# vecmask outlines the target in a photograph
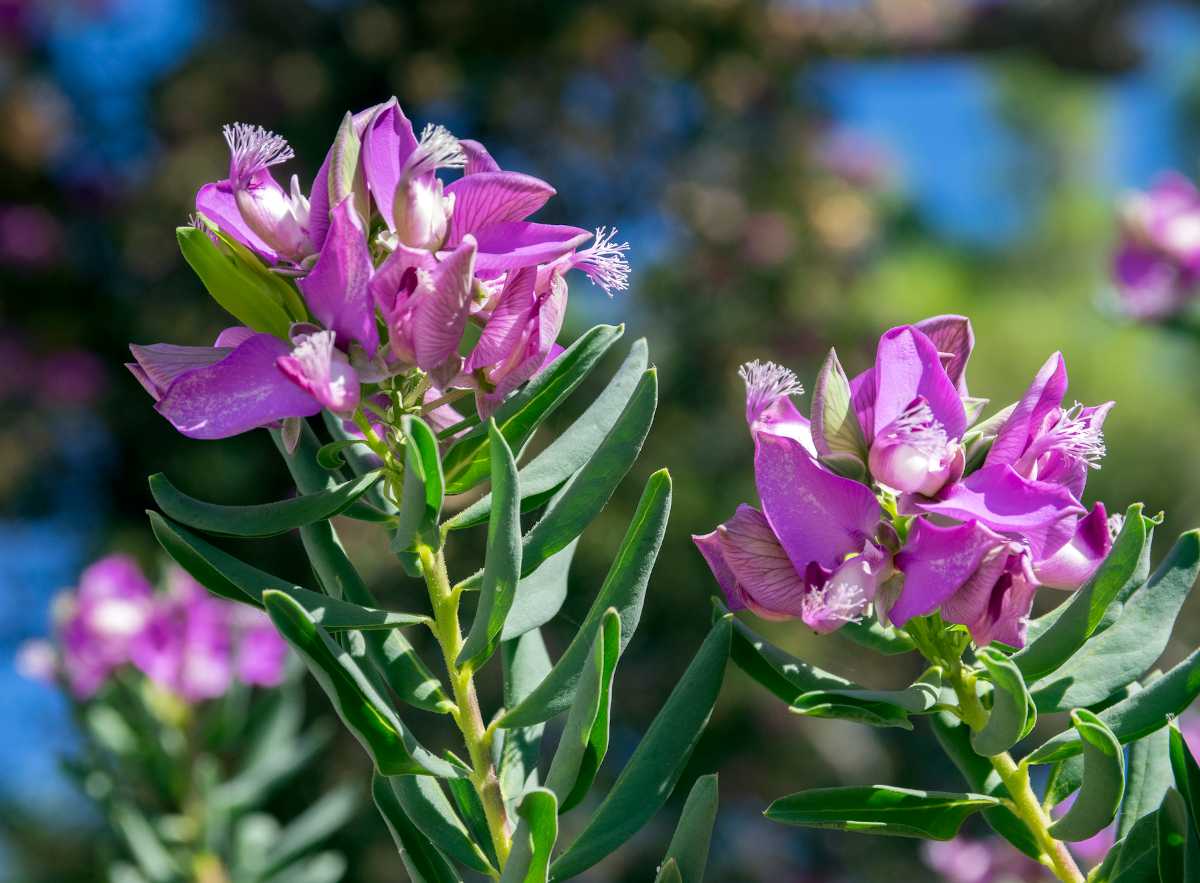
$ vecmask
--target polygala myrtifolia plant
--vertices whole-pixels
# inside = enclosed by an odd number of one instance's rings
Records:
[[[558,816],[585,800],[608,747],[614,669],[639,620],[648,579],[666,527],[672,486],[665,470],[653,474],[590,610],[558,660],[551,660],[538,630],[561,610],[574,546],[636,460],[653,418],[658,390],[644,341],[635,343],[609,383],[568,428],[535,455],[521,456],[541,422],[565,401],[622,335],[621,327],[595,326],[564,349],[556,344],[566,306],[568,272],[577,268],[606,290],[626,287],[625,246],[583,230],[526,221],[554,192],[544,181],[500,169],[483,147],[429,125],[419,138],[394,100],[345,118],[307,199],[293,177],[290,195],[275,182],[269,168],[292,155],[282,138],[244,125],[225,130],[233,157],[228,178],[198,191],[196,224],[178,231],[184,254],[214,298],[244,324],[221,333],[214,347],[134,346],[131,369],[155,399],[157,410],[185,435],[214,439],[268,426],[297,486],[296,498],[267,505],[225,506],[196,501],[155,475],[153,530],[170,555],[213,593],[262,608],[299,654],[375,765],[374,797],[413,880],[442,882],[477,873],[506,881],[562,880],[577,875],[618,848],[666,802],[707,720],[723,676],[733,624],[725,619],[714,628],[616,781],[569,847],[558,848]],[[359,577],[329,520],[338,514],[379,524],[409,576],[423,579],[429,600],[412,613],[384,609]],[[662,865],[661,880],[691,882],[702,877],[716,804],[715,779],[706,776],[695,785]],[[298,528],[317,583],[305,588],[241,562],[196,534],[261,538]],[[461,734],[462,754],[435,754],[418,743],[403,719],[413,709],[444,716]],[[456,532],[487,525],[486,560],[481,571],[450,576],[447,547]],[[491,661],[503,669],[503,708],[484,715],[474,677]],[[426,666],[406,634],[428,628],[440,647],[443,676]],[[540,761],[544,724],[564,714],[563,732],[547,765]],[[447,517],[444,498],[471,492],[487,480],[491,490]],[[319,413],[332,440],[323,446],[305,419]],[[459,626],[464,598],[474,598],[469,629]],[[438,171],[460,167],[462,176],[444,185]]]
[[[112,554],[84,570],[77,588],[61,594],[54,603],[55,623],[53,638],[26,643],[18,660],[23,674],[62,685],[78,727],[82,745],[64,764],[68,775],[93,802],[113,836],[102,840],[97,855],[113,883],[335,883],[343,878],[347,863],[339,853],[320,848],[358,810],[359,798],[352,787],[333,790],[291,819],[277,819],[263,810],[265,801],[308,768],[328,742],[333,728],[317,725],[305,730],[302,673],[265,613],[213,597],[185,573],[172,566],[165,574],[164,587],[157,591],[132,559]]]
[[[1092,881],[1200,880],[1200,770],[1171,721],[1200,694],[1200,650],[1165,673],[1148,672],[1166,647],[1173,623],[1200,569],[1200,532],[1185,532],[1151,574],[1151,537],[1159,519],[1145,517],[1139,503],[1110,520],[1099,502],[1089,512],[1080,503],[1087,474],[1105,454],[1101,427],[1111,405],[1063,407],[1068,380],[1062,355],[1051,356],[1020,400],[978,423],[985,401],[968,395],[965,373],[974,338],[966,318],[945,315],[890,330],[880,338],[875,366],[849,380],[832,350],[816,381],[809,420],[802,416],[790,398],[802,392],[794,373],[773,364],[752,363],[743,368],[760,510],[745,505],[710,534],[694,538],[732,607],[773,619],[797,618],[819,633],[838,632],[883,655],[919,651],[930,664],[918,681],[903,690],[873,690],[789,656],[737,622],[730,651],[735,663],[799,714],[911,729],[911,717],[925,715],[970,792],[928,792],[882,785],[809,790],[778,799],[767,811],[768,818],[788,824],[944,840],[953,837],[965,818],[978,811],[1001,836],[1068,882],[1085,880],[1065,844],[1090,838],[1118,818],[1118,842],[1086,878]],[[1038,716],[1069,712],[1066,729],[1016,759],[1010,752],[1031,734]],[[1049,614],[1029,620],[1038,587],[1073,592]],[[1078,791],[1070,810],[1054,821],[1051,810]]]

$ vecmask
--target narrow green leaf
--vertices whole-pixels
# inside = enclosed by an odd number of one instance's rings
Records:
[[[586,332],[554,360],[549,367],[503,403],[493,417],[512,450],[521,451],[538,426],[565,400],[591,371],[603,355],[623,334],[623,326],[598,325]],[[444,460],[447,493],[454,494],[462,493],[482,481],[488,475],[490,458],[486,431],[477,429],[454,443],[448,451]]]
[[[525,727],[512,729],[497,729],[495,739],[498,773],[501,789],[510,813],[515,812],[522,796],[538,783],[538,762],[544,722]],[[503,666],[503,699],[505,707],[515,707],[542,681],[551,669],[551,662],[539,629],[533,629],[512,640],[501,643],[501,655]]]
[[[149,480],[151,492],[156,502],[167,516],[194,529],[223,536],[240,537],[265,537],[277,535],[312,523],[330,518],[344,511],[382,476],[376,472],[338,485],[333,489],[273,503],[243,506],[213,504],[196,499],[176,489],[162,473],[152,475]]]
[[[1046,616],[1043,626],[1035,630],[1031,622],[1031,636],[1026,646],[1011,657],[1026,680],[1031,681],[1049,674],[1071,657],[1097,629],[1110,605],[1127,589],[1144,583],[1148,574],[1149,560],[1148,550],[1153,524],[1142,515],[1143,504],[1137,503],[1128,508],[1123,526],[1109,554],[1088,582],[1067,601]]]
[[[1170,637],[1171,627],[1200,570],[1200,531],[1190,531],[1181,535],[1167,557],[1142,587],[1133,593],[1113,625],[1093,637],[1052,674],[1033,684],[1030,691],[1040,712],[1049,712],[1101,703],[1117,690],[1142,676],[1162,653]]]
[[[677,863],[674,859],[667,859],[661,866],[655,879],[655,883],[684,883],[682,876]]]
[[[425,710],[446,714],[452,704],[440,680],[428,668],[406,636],[400,630],[389,632],[384,640],[378,632],[365,632],[367,654],[381,671],[387,684],[403,702]]]
[[[608,747],[612,682],[620,652],[620,618],[615,609],[609,608],[604,614],[591,649],[589,663],[584,670],[561,737],[546,778],[546,787],[556,795],[560,812],[566,812],[580,802],[590,788]]]
[[[231,256],[215,243],[206,232],[194,227],[180,227],[175,230],[182,255],[215,301],[241,323],[256,331],[271,334],[286,340],[293,319],[280,301],[279,295],[237,256]]]
[[[364,607],[309,590],[253,567],[220,550],[159,514],[150,511],[149,515],[153,533],[170,557],[199,582],[215,594],[228,599],[261,607],[265,590],[274,590],[284,593],[301,605],[315,622],[332,631],[351,629],[362,630],[389,629],[429,623],[428,616],[394,612]]]
[[[478,669],[493,653],[499,641],[504,624],[513,602],[521,572],[522,557],[519,480],[513,455],[493,420],[488,420],[488,426],[492,465],[491,482],[496,501],[490,512],[486,557],[480,596],[470,631],[457,660],[458,665]]]
[[[999,652],[981,647],[976,653],[976,657],[986,670],[994,687],[992,694],[993,704],[986,723],[982,729],[972,734],[972,745],[975,751],[982,756],[989,757],[1008,750],[1029,732],[1036,718],[1036,711],[1019,669],[1010,659]]]
[[[416,827],[405,813],[387,777],[375,772],[372,779],[372,794],[376,805],[387,825],[413,883],[462,883],[461,876],[445,856]]]
[[[272,876],[315,849],[349,822],[357,812],[359,804],[359,789],[344,785],[326,793],[287,824],[274,839],[264,862],[264,869],[259,872],[263,878]]]
[[[867,461],[867,445],[854,408],[849,381],[839,361],[835,350],[831,349],[818,375],[812,397],[811,425],[814,438],[821,438],[828,450],[821,449],[823,454],[848,455],[857,460],[860,466]]]
[[[1164,883],[1189,883],[1189,876],[1186,872],[1189,832],[1188,810],[1183,798],[1175,788],[1169,786],[1157,814],[1158,828],[1157,834],[1159,879]]]
[[[1100,712],[1098,716],[1109,728],[1122,744],[1127,744],[1166,726],[1169,716],[1181,714],[1200,693],[1200,650],[1197,650],[1148,686]],[[1029,754],[1028,761],[1035,764],[1049,763],[1079,754],[1082,749],[1078,734],[1072,729],[1053,737]]]
[[[1085,840],[1100,832],[1112,822],[1123,797],[1125,785],[1124,753],[1118,740],[1100,718],[1085,709],[1076,709],[1071,712],[1072,723],[1083,744],[1084,769],[1082,783],[1078,796],[1066,814],[1053,823],[1048,830],[1056,839],[1073,842]]]
[[[284,868],[274,875],[263,879],[261,883],[339,883],[345,878],[347,867],[347,860],[342,854],[332,851],[326,851],[311,856],[307,856],[293,865]]]
[[[378,694],[346,650],[333,641],[300,604],[282,592],[269,590],[262,595],[268,613],[283,637],[295,648],[330,699],[343,722],[373,759],[377,769],[390,776],[427,773],[448,777],[460,774],[456,768],[425,750],[404,726],[396,714]]]
[[[1101,864],[1094,873],[1091,883],[1160,883],[1158,868],[1158,810],[1138,819],[1128,835],[1113,846]]]
[[[718,808],[718,781],[716,773],[698,777],[689,793],[664,859],[663,866],[672,863],[676,865],[682,883],[702,883],[708,857],[710,843]]]
[[[838,629],[836,633],[860,645],[885,655],[897,655],[913,651],[916,645],[905,632],[890,626],[884,626],[873,618],[855,622],[848,622]]]
[[[143,875],[153,883],[172,883],[182,878],[181,870],[176,860],[162,842],[151,824],[142,813],[132,806],[123,802],[117,802],[109,809],[109,820],[125,843]]]
[[[414,415],[405,415],[400,422],[406,440],[405,471],[397,530],[393,540],[393,548],[409,549],[419,534],[428,541],[436,543],[438,538],[436,529],[442,508],[445,488],[441,462],[434,433],[424,421]]]
[[[1162,801],[1167,789],[1172,781],[1172,757],[1169,732],[1162,729],[1134,742],[1130,747],[1125,795],[1120,810],[1116,835],[1119,840],[1126,837],[1140,818],[1155,811]]]
[[[575,538],[567,547],[551,556],[535,570],[518,582],[513,604],[505,621],[501,640],[512,640],[532,629],[537,628],[553,619],[561,609],[568,593],[570,567],[579,539]]]
[[[558,881],[577,875],[611,853],[642,827],[667,800],[708,720],[722,683],[731,635],[731,622],[724,618],[713,626],[701,647],[632,755],[610,791],[571,846],[551,866],[551,879]]]
[[[442,789],[438,779],[427,775],[392,776],[390,783],[405,814],[413,823],[437,848],[448,856],[481,873],[490,873],[492,869],[485,855],[474,841]]]
[[[1186,802],[1196,836],[1200,838],[1200,767],[1188,747],[1178,727],[1172,721],[1167,739],[1167,751],[1175,786]]]
[[[621,650],[627,645],[639,621],[647,585],[666,528],[671,502],[671,480],[666,470],[660,470],[649,478],[632,521],[602,586],[581,626],[546,678],[522,701],[503,716],[499,725],[508,728],[543,722],[570,708],[581,675],[587,663],[590,648],[607,609],[615,608],[621,616]]]
[[[558,810],[555,794],[544,788],[535,788],[526,793],[517,810],[519,820],[508,862],[500,879],[500,883],[547,883],[552,851],[558,836]]]
[[[628,355],[607,386],[587,409],[564,431],[519,471],[519,477],[523,512],[534,508],[552,494],[591,458],[626,406],[648,364],[647,344],[643,338],[633,344]],[[447,521],[446,527],[453,530],[473,526],[486,520],[492,504],[490,492]]]
[[[939,712],[929,718],[935,735],[942,749],[959,770],[970,789],[998,799],[1006,799],[1012,797],[990,762],[976,754],[970,744],[970,728],[948,712]],[[1040,858],[1041,850],[1029,828],[1006,806],[1000,805],[983,810],[983,817],[990,827],[1020,851],[1034,859]]]
[[[763,813],[767,818],[784,824],[878,834],[948,840],[954,836],[966,818],[977,811],[999,805],[996,799],[982,794],[923,791],[882,785],[813,789],[778,799]]]
[[[338,456],[349,468],[352,475],[361,476],[373,471],[377,466],[377,459],[370,451],[361,438],[353,435],[347,430],[342,419],[324,409],[321,415],[329,435],[335,440],[333,444],[339,445]],[[383,494],[383,484],[377,484],[367,491],[363,498],[375,509],[383,512],[390,518],[397,514],[396,506]],[[323,448],[318,448],[314,458],[325,469],[338,468],[341,464],[326,466],[321,462],[320,453]],[[308,434],[310,443],[317,442],[310,429]],[[301,448],[308,449],[302,432]]]
[[[657,382],[654,368],[646,371],[621,415],[589,461],[569,480],[555,500],[525,537],[523,545],[522,576],[527,576],[539,567],[541,563],[576,539],[607,504],[613,492],[635,462],[652,423],[657,401]]]
[[[445,780],[456,809],[472,839],[480,848],[493,868],[500,866],[493,844],[485,809],[477,791],[469,776],[471,771],[469,766],[448,750],[445,754],[447,760],[461,768],[468,775],[461,778]]]

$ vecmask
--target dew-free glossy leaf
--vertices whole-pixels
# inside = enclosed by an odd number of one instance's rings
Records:
[[[643,338],[633,344],[628,355],[609,383],[589,407],[545,448],[520,469],[519,476],[523,511],[534,508],[552,494],[591,458],[626,406],[648,364],[647,344]],[[460,529],[482,523],[487,519],[492,503],[490,492],[447,521],[446,528]]]
[[[975,812],[999,805],[996,799],[982,794],[924,791],[882,785],[816,789],[800,792],[774,801],[763,814],[770,820],[793,825],[887,835],[949,840],[956,834],[964,820]]]
[[[1200,532],[1190,531],[1181,535],[1167,557],[1141,588],[1133,592],[1114,624],[1085,642],[1081,648],[1051,674],[1030,686],[1030,691],[1040,713],[1058,711],[1101,703],[1116,691],[1142,676],[1162,653],[1169,639],[1172,625],[1200,570]]]
[[[372,793],[376,806],[386,823],[413,883],[461,883],[461,876],[445,856],[416,827],[405,813],[393,789],[389,778],[375,771],[372,780]]]
[[[1196,836],[1200,838],[1200,767],[1187,745],[1178,727],[1172,721],[1166,741],[1170,768],[1175,786],[1186,802]]]
[[[1168,729],[1161,729],[1136,741],[1130,746],[1125,794],[1118,817],[1117,838],[1121,839],[1128,835],[1139,818],[1156,811],[1161,803],[1167,788],[1172,784],[1172,756]]]
[[[435,434],[424,421],[412,415],[405,415],[400,422],[406,440],[405,451],[405,471],[397,530],[393,540],[393,548],[408,549],[419,534],[431,541],[436,541],[436,527],[441,512],[445,490],[444,478]]]
[[[975,655],[986,670],[993,685],[993,703],[986,723],[983,728],[971,735],[972,746],[978,754],[989,757],[1007,751],[1030,731],[1036,718],[1036,712],[1020,671],[1012,661],[1001,653],[987,648],[980,648]]]
[[[716,773],[698,777],[689,793],[664,859],[663,866],[673,862],[676,866],[682,883],[702,883],[708,857],[710,843],[718,807],[718,779]]]
[[[615,609],[609,608],[604,614],[568,715],[564,729],[546,777],[546,787],[557,795],[559,812],[566,812],[581,801],[590,787],[608,748],[612,682],[620,652],[620,618]]]
[[[495,738],[498,774],[502,793],[511,814],[515,811],[523,794],[538,783],[538,763],[541,739],[545,726],[543,722],[524,727],[512,729],[497,729]],[[505,707],[516,707],[545,677],[551,669],[551,662],[539,629],[532,629],[514,640],[502,642],[501,649],[503,680],[503,699]]]
[[[603,355],[623,334],[623,326],[598,325],[587,331],[536,377],[504,402],[496,411],[494,419],[512,449],[519,452],[529,440],[538,426],[566,399],[591,371]],[[444,462],[447,494],[462,493],[482,481],[488,475],[490,458],[486,431],[477,429],[455,442],[447,452]]]
[[[1188,850],[1189,828],[1188,812],[1185,802],[1179,792],[1171,786],[1167,791],[1157,814],[1158,827],[1157,834],[1159,879],[1164,883],[1189,883],[1187,854]]]
[[[481,873],[489,873],[491,868],[486,856],[475,842],[442,789],[440,781],[432,776],[424,775],[393,776],[389,781],[405,814],[421,832],[444,854]]]
[[[511,640],[550,621],[560,611],[568,593],[569,572],[578,541],[578,537],[562,550],[554,554],[527,576],[519,580],[512,606],[504,623],[501,640]]]
[[[500,883],[544,883],[548,880],[551,855],[558,836],[558,809],[554,793],[545,788],[534,788],[524,795],[517,810],[518,822],[509,859],[500,878]]]
[[[1120,744],[1109,728],[1093,713],[1084,709],[1076,709],[1071,712],[1072,723],[1081,740],[1083,747],[1084,767],[1082,783],[1078,796],[1067,812],[1049,827],[1049,833],[1057,839],[1072,842],[1085,840],[1100,832],[1113,821],[1124,794],[1125,782],[1124,753]]]
[[[577,875],[611,853],[642,827],[667,800],[707,722],[720,689],[729,650],[731,627],[729,619],[723,619],[713,626],[701,647],[626,764],[612,788],[574,842],[551,865],[551,879],[558,881]]]
[[[905,632],[890,626],[884,626],[873,618],[855,622],[848,622],[838,629],[836,633],[864,647],[885,655],[897,655],[913,651],[916,645]]]
[[[1137,821],[1128,835],[1113,846],[1095,873],[1093,883],[1160,883],[1158,868],[1158,810],[1144,816]]]
[[[285,640],[295,648],[334,706],[340,718],[372,758],[377,768],[386,775],[406,775],[428,773],[440,776],[452,776],[460,774],[454,767],[423,748],[379,695],[346,650],[333,641],[300,604],[283,592],[268,590],[262,595],[268,614]]]
[[[671,482],[668,472],[662,470],[650,476],[626,534],[601,588],[581,626],[546,678],[521,702],[504,715],[500,725],[507,728],[543,722],[567,710],[572,702],[591,647],[605,612],[611,607],[617,610],[621,619],[621,650],[627,645],[639,621],[647,585],[666,528],[671,502]]]
[[[199,500],[181,492],[161,472],[148,479],[152,495],[164,514],[176,521],[203,532],[230,537],[265,537],[277,535],[312,523],[330,518],[344,511],[380,478],[380,473],[376,472],[338,485],[329,490],[268,504],[241,506],[214,504]]]

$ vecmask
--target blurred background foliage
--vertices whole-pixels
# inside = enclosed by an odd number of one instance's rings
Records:
[[[1136,499],[1168,513],[1160,537],[1200,523],[1200,335],[1132,324],[1117,313],[1108,283],[1116,198],[1171,166],[1195,174],[1200,114],[1200,12],[1189,4],[1079,0],[666,0],[634,2],[283,0],[0,0],[0,565],[0,741],[0,878],[34,881],[95,880],[90,843],[96,820],[56,767],[74,741],[59,697],[15,675],[12,654],[21,639],[47,631],[49,599],[100,551],[126,550],[151,564],[158,555],[145,523],[146,474],[165,470],[185,489],[217,501],[260,502],[286,494],[289,482],[265,432],[207,444],[176,436],[122,366],[128,341],[208,343],[227,321],[182,262],[173,238],[199,185],[223,175],[228,161],[220,125],[241,119],[285,134],[299,157],[287,169],[310,181],[343,113],[397,95],[410,116],[485,142],[503,166],[544,177],[560,191],[542,220],[618,225],[632,244],[633,287],[613,300],[582,282],[573,288],[569,333],[598,321],[626,322],[630,339],[649,336],[663,394],[647,453],[577,553],[570,610],[584,612],[646,474],[664,464],[675,476],[675,510],[639,634],[618,671],[613,775],[704,634],[715,585],[690,541],[754,495],[738,363],[773,358],[810,379],[831,344],[851,372],[867,366],[882,329],[943,311],[969,314],[979,341],[970,369],[971,391],[1001,405],[1015,398],[1051,351],[1065,352],[1073,396],[1088,405],[1115,398],[1104,465],[1088,488],[1114,512]],[[849,724],[794,718],[734,670],[691,773],[721,769],[723,807],[709,879],[727,881],[877,881],[923,876],[913,843],[773,828],[757,815],[772,795],[835,782],[887,781],[938,788],[959,784],[925,732],[865,731]],[[916,660],[880,664],[837,637],[817,639],[791,624],[769,632],[797,652],[867,684],[894,685],[915,672]],[[340,841],[354,881],[394,880],[395,857],[383,826],[369,813]],[[376,533],[353,523],[345,531],[366,577],[389,599],[417,598]],[[669,814],[588,879],[646,880],[672,821]],[[363,780],[365,760],[351,743],[327,753],[327,777]],[[252,552],[271,569],[297,578],[294,538]],[[1200,641],[1200,606],[1191,605],[1169,654]],[[311,786],[289,799],[311,801]]]

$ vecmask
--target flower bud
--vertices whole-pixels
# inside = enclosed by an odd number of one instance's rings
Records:
[[[397,192],[394,208],[397,238],[404,244],[413,248],[438,251],[445,241],[455,199],[454,195],[444,196],[442,181],[432,175],[421,179],[410,178],[401,182]]]
[[[962,445],[950,439],[923,399],[918,398],[909,408],[877,435],[869,451],[869,466],[872,476],[880,483],[897,491],[932,496],[936,494],[948,483],[962,474],[965,461]]]

